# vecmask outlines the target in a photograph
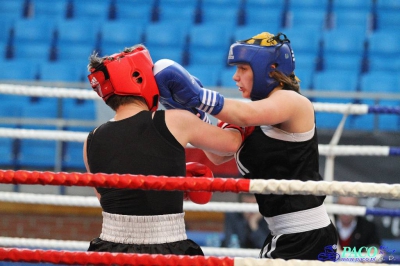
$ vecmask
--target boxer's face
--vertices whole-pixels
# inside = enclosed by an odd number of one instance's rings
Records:
[[[235,74],[233,75],[233,79],[241,92],[242,92],[242,96],[245,98],[250,98],[250,95],[252,90],[253,84],[253,72],[249,64],[238,64],[237,67]]]

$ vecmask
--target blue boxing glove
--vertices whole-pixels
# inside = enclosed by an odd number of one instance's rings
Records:
[[[172,109],[179,109],[186,110],[193,113],[193,114],[198,115],[201,120],[207,123],[212,124],[208,116],[204,111],[196,109],[197,108],[191,107],[193,108],[188,108],[175,101],[171,98],[166,98],[160,97],[160,99],[159,101],[167,110]],[[199,86],[203,87],[201,83],[197,78],[193,76],[193,77],[195,80],[199,85]]]
[[[224,102],[224,97],[215,91],[205,89],[197,82],[195,78],[188,73],[180,64],[168,59],[162,59],[157,61],[154,65],[153,73],[160,92],[161,104],[163,101],[168,103],[175,102],[184,106],[186,110],[193,107],[213,115],[217,114],[222,110]]]

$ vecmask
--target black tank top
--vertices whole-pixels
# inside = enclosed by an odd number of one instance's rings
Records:
[[[246,173],[242,176],[249,179],[256,179],[299,180],[303,181],[312,180],[317,181],[322,179],[319,173],[319,158],[317,136],[317,130],[315,129],[314,135],[310,140],[298,142],[292,142],[272,138],[266,135],[258,125],[248,138],[244,142],[239,150],[236,158],[238,166],[246,169]],[[255,194],[260,212],[264,217],[272,217],[277,215],[289,213],[317,207],[323,203],[325,196],[302,195],[281,195],[269,194],[271,195]]]
[[[87,157],[91,173],[156,175],[171,176],[186,176],[185,150],[170,132],[165,123],[165,111],[156,111],[153,119],[151,111],[143,111],[133,116],[119,121],[109,121],[90,133],[87,140]],[[183,191],[162,191],[104,188],[98,187],[97,190],[101,196],[100,204],[105,212],[126,215],[158,215],[178,213],[183,213]]]

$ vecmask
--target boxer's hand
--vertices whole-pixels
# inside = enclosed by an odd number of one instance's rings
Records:
[[[169,59],[162,59],[155,62],[153,71],[160,94],[160,102],[169,102],[174,101],[188,108],[192,108],[193,107],[211,114],[216,115],[222,110],[224,102],[224,97],[215,91],[205,89],[197,82],[195,78],[191,75],[179,64]]]
[[[173,109],[177,109],[186,110],[190,112],[191,112],[197,116],[203,121],[207,123],[212,124],[208,116],[204,111],[196,109],[197,108],[188,108],[181,104],[175,101],[171,98],[163,98],[161,96],[159,102],[168,110]],[[199,86],[203,87],[199,79],[193,76],[192,76],[199,85]]]
[[[193,162],[189,162],[187,163],[186,164],[186,176],[189,177],[213,177],[213,174],[210,168],[200,163]],[[212,192],[203,192],[188,191],[190,192],[185,192],[185,198],[189,199],[193,202],[199,204],[205,204],[209,202],[211,200],[212,196]]]
[[[245,138],[245,128],[232,124],[227,123],[220,120],[218,120],[217,126],[223,129],[228,130],[236,130],[240,133],[242,137],[242,142]]]

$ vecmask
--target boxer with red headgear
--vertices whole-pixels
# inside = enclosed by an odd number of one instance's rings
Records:
[[[197,109],[175,110],[157,110],[159,93],[154,76],[158,69],[154,67],[148,50],[142,45],[136,45],[112,56],[99,57],[94,53],[90,58],[88,68],[91,72],[88,78],[92,87],[97,93],[115,112],[114,118],[90,132],[84,144],[84,159],[87,171],[92,173],[173,176],[197,176],[212,177],[212,172],[203,164],[192,164],[186,165],[185,148],[189,143],[196,147],[221,154],[234,153],[240,146],[242,139],[239,131],[226,131],[204,122],[195,115]],[[187,238],[185,227],[183,208],[184,191],[164,191],[121,189],[98,187],[94,189],[101,203],[103,218],[103,228],[100,236],[91,241],[89,251],[100,251],[137,253],[191,255],[204,255],[198,244]],[[212,192],[191,192],[187,193],[194,202],[205,204],[211,199]],[[218,137],[204,138],[204,132]]]

